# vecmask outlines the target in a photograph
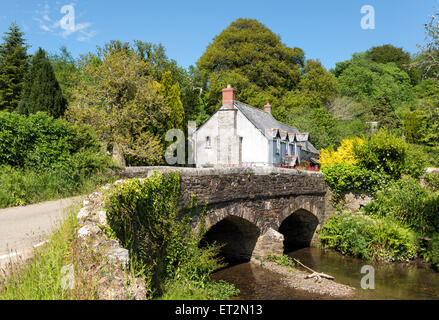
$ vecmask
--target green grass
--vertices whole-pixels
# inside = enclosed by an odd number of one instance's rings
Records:
[[[96,299],[95,286],[92,280],[83,277],[84,273],[76,268],[77,264],[75,253],[75,235],[78,228],[78,223],[76,217],[79,208],[78,204],[69,210],[65,219],[58,231],[53,234],[46,245],[35,250],[33,257],[28,261],[9,266],[9,271],[0,273],[0,300],[48,300],[83,299]],[[75,271],[75,286],[73,290],[68,289],[66,290],[62,288],[64,274],[61,271],[64,266],[73,266]]]
[[[157,298],[157,300],[228,300],[230,297],[239,295],[239,290],[237,289],[231,284],[221,280],[217,281],[212,280],[201,283],[178,279],[168,282],[165,288],[164,294]]]
[[[0,166],[0,208],[25,205],[45,201],[58,199],[88,193],[94,190],[98,187],[114,180],[114,176],[108,173],[100,173],[89,175],[78,173],[73,173],[66,168],[50,169],[37,171],[37,170],[15,168],[8,166]]]
[[[266,258],[266,260],[277,264],[282,266],[289,267],[291,268],[295,266],[295,262],[292,259],[292,258],[287,255],[283,254],[284,255],[278,255],[272,254],[274,255],[268,255]]]

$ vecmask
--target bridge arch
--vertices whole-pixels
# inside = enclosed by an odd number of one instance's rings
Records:
[[[254,249],[261,232],[258,226],[252,222],[239,216],[229,215],[216,223],[212,226],[208,230],[201,241],[201,245],[208,243],[209,244],[216,243],[223,246],[220,253],[228,263],[236,263],[248,261],[251,259]]]
[[[319,220],[316,215],[306,209],[300,208],[295,211],[284,219],[281,223],[278,230],[284,237],[284,254],[292,251],[298,249],[311,246],[311,243],[318,225],[319,225]]]

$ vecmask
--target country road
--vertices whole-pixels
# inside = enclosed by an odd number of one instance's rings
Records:
[[[43,244],[50,233],[54,231],[62,219],[68,208],[76,202],[81,200],[81,196],[39,203],[26,206],[9,208],[0,210],[0,269],[10,261],[15,261],[26,258],[29,256],[33,249]]]

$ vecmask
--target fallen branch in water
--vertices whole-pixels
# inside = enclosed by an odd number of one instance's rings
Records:
[[[326,274],[317,272],[301,263],[300,261],[293,258],[293,261],[300,265],[309,271],[313,273],[312,274],[305,276],[305,279],[311,278],[315,278],[316,280],[316,282],[321,282],[321,278],[325,278],[330,280],[334,280],[334,277]]]

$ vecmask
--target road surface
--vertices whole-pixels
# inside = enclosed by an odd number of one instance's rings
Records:
[[[27,258],[31,253],[33,249],[44,244],[47,238],[57,227],[70,206],[83,198],[81,197],[74,197],[64,199],[39,203],[21,207],[16,207],[4,209],[0,209],[0,268],[6,266],[8,262]]]

